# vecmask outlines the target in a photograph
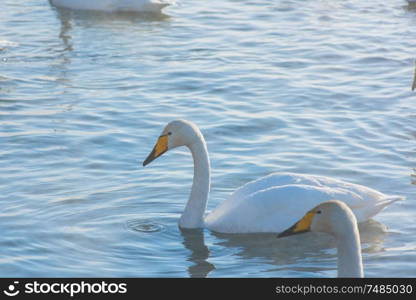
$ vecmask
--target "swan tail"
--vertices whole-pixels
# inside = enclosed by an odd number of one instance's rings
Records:
[[[387,197],[377,205],[377,209],[378,207],[380,212],[382,210],[386,207],[393,203],[398,201],[402,201],[406,199],[405,198],[404,196],[392,195]]]
[[[406,197],[395,195],[390,195],[392,196],[387,196],[381,199],[379,202],[367,209],[362,210],[358,212],[356,212],[356,217],[358,222],[360,223],[365,221],[371,218],[380,212],[386,207],[395,202],[404,200],[405,198]]]
[[[388,203],[385,205],[388,205],[397,201],[401,201],[405,200],[405,197],[404,196],[394,195],[390,195],[392,196],[387,196],[383,201],[383,203],[386,202]]]
[[[384,208],[395,202],[404,200],[405,198],[406,197],[395,195],[390,195],[392,196],[388,196],[378,203],[375,206],[373,211],[369,217],[370,218],[382,211]]]
[[[162,2],[154,2],[154,4],[159,10],[163,10],[162,9],[173,4],[173,2],[168,1],[164,1]]]

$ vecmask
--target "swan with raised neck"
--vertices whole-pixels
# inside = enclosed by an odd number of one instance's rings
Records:
[[[389,196],[367,187],[327,177],[314,175],[289,173],[275,173],[247,183],[234,191],[229,197],[204,217],[210,188],[210,165],[206,142],[200,130],[194,123],[184,120],[176,120],[167,124],[160,135],[153,149],[143,163],[144,166],[148,164],[169,150],[182,146],[186,146],[192,154],[194,165],[194,175],[191,191],[183,213],[179,221],[179,226],[185,228],[197,228],[206,227],[213,231],[225,233],[281,232],[300,218],[307,211],[322,202],[334,199],[338,199],[345,202],[354,212],[359,222],[364,221],[381,211],[384,207],[393,202],[403,198],[399,196]]]
[[[278,238],[311,231],[314,232],[324,232],[332,235],[335,239],[337,244],[338,266],[338,277],[363,277],[363,271],[360,240],[360,237],[356,219],[352,211],[345,203],[335,200],[331,200],[320,204],[305,214],[303,218],[292,226],[278,235]]]
[[[200,228],[204,226],[204,215],[206,208],[210,187],[210,164],[209,157],[205,140],[198,127],[194,124],[185,120],[176,120],[169,123],[164,129],[159,137],[157,142],[153,150],[142,164],[145,166],[152,161],[167,151],[176,147],[185,146],[189,149],[192,155],[194,164],[194,173],[193,182],[189,198],[179,222],[179,226],[183,228]]]

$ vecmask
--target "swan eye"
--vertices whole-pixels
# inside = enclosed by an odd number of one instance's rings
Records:
[[[168,135],[172,135],[172,132],[168,132]]]
[[[321,214],[322,212],[323,211],[320,210],[316,211],[317,214]]]

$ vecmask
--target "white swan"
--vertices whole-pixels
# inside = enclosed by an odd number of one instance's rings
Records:
[[[190,196],[179,222],[179,226],[185,228],[197,228],[206,227],[211,230],[226,233],[275,232],[280,232],[300,218],[309,210],[321,202],[333,199],[340,199],[349,205],[356,215],[359,222],[364,221],[376,214],[389,204],[403,198],[398,196],[389,196],[372,189],[359,185],[321,176],[306,175],[289,173],[273,174],[248,183],[239,188],[226,200],[203,219],[210,188],[210,165],[207,148],[203,135],[195,124],[184,120],[176,120],[171,122],[165,127],[153,149],[143,163],[144,166],[171,149],[181,146],[187,146],[192,153],[194,164],[194,176]]]
[[[50,0],[51,4],[57,7],[66,8],[77,10],[90,10],[110,12],[148,12],[159,13],[162,9],[171,4],[167,2],[161,2],[157,0]]]
[[[316,232],[323,232],[328,233],[335,237],[337,243],[338,263],[338,277],[363,277],[363,271],[360,240],[359,232],[356,218],[350,208],[343,202],[336,200],[323,202],[311,210],[299,221],[291,227],[278,235],[279,238],[309,231]]]

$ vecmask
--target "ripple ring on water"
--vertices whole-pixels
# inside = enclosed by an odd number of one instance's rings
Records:
[[[151,220],[136,219],[134,220],[130,220],[126,222],[127,228],[134,231],[139,232],[149,233],[160,232],[164,230],[164,225],[158,223]]]

